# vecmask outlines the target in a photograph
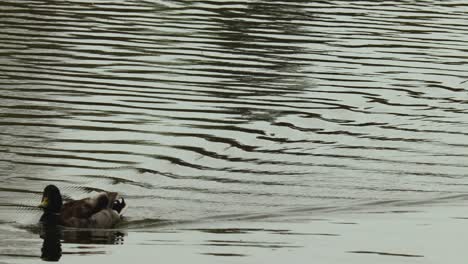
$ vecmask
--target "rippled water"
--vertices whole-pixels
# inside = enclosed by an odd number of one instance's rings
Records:
[[[45,184],[56,183],[69,198],[81,198],[94,191],[109,190],[121,192],[130,203],[125,229],[149,230],[165,224],[264,218],[309,215],[321,207],[342,208],[392,201],[438,200],[466,194],[468,157],[468,98],[467,33],[468,4],[457,1],[172,1],[2,0],[0,6],[0,218],[5,227],[35,224],[41,212],[35,208]]]

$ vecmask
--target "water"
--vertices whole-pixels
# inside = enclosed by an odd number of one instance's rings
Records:
[[[250,230],[261,237],[262,245],[275,245],[275,237],[263,236],[265,230],[283,230],[288,222],[303,222],[288,227],[292,233],[308,233],[311,219],[320,218],[329,219],[330,212],[371,211],[377,208],[391,211],[394,202],[424,206],[466,200],[468,83],[466,58],[468,5],[458,1],[132,1],[73,0],[63,1],[24,1],[2,0],[0,7],[0,228],[6,241],[14,241],[22,253],[10,253],[9,242],[0,242],[0,256],[6,256],[8,261],[38,258],[42,239],[34,226],[41,213],[36,207],[45,185],[53,183],[69,198],[81,198],[101,190],[117,191],[126,197],[130,205],[125,222],[115,231],[70,239],[61,237],[65,254],[67,243],[94,245],[119,243],[126,249],[148,252],[125,240],[135,240],[142,244],[153,239],[151,235],[168,229],[181,236],[159,243],[167,245],[169,240],[198,245],[189,238],[219,224],[221,240],[227,239],[229,230]],[[205,263],[239,255],[255,263],[256,249],[251,252],[215,253],[193,251]],[[294,243],[293,249],[285,246],[302,236],[280,236],[283,244],[277,245],[281,252],[308,247],[308,242]],[[81,253],[67,252],[79,256],[78,261],[103,255],[112,258],[115,254],[100,250]]]

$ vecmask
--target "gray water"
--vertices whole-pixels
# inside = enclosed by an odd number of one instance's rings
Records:
[[[403,202],[424,201],[429,204],[464,197],[467,193],[468,139],[468,93],[467,34],[468,4],[458,1],[169,1],[1,0],[0,7],[0,219],[2,231],[14,238],[15,230],[25,231],[23,239],[41,245],[34,226],[42,212],[36,207],[46,184],[56,184],[68,198],[81,198],[103,190],[120,192],[130,204],[125,221],[116,233],[106,234],[107,243],[122,242],[133,232],[154,232],[177,224],[231,223],[235,229],[237,222],[281,218],[278,228],[292,219],[316,217],[323,209],[342,210]],[[33,246],[22,254],[10,253],[10,242],[0,242],[0,254],[11,258],[36,257],[39,247]],[[93,238],[77,240],[87,244],[99,243]]]

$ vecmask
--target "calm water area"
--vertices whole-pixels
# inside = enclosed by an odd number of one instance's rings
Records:
[[[0,263],[40,263],[45,245],[55,245],[61,263],[153,263],[157,262],[232,263],[466,263],[468,235],[468,3],[454,0],[349,1],[177,0],[0,0]],[[67,199],[83,198],[104,190],[119,192],[129,204],[124,221],[113,230],[85,230],[63,229],[45,233],[37,224],[42,212],[38,207],[44,186],[55,183]]]

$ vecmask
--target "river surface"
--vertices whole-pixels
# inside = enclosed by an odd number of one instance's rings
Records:
[[[114,231],[88,234],[61,232],[63,261],[72,256],[80,262],[115,256],[116,250],[90,250],[98,244],[119,244],[124,252],[150,252],[159,246],[175,251],[190,243],[194,248],[204,243],[192,240],[201,234],[218,234],[210,243],[244,249],[248,251],[194,251],[201,263],[218,263],[223,260],[253,262],[262,260],[255,254],[266,247],[284,257],[298,249],[321,248],[299,235],[329,213],[382,210],[394,211],[395,204],[410,204],[418,210],[434,204],[457,203],[468,198],[468,135],[468,5],[460,1],[264,1],[50,0],[0,0],[0,264],[40,258],[42,236],[35,226],[42,212],[36,207],[46,184],[56,184],[67,198],[81,198],[103,190],[120,192],[130,205],[124,222]],[[252,231],[262,239],[257,243],[247,241]],[[329,233],[314,233],[329,238],[340,231]],[[172,255],[167,252],[162,260],[170,263]],[[236,243],[229,239],[233,232],[237,234]],[[75,252],[67,243],[80,245]],[[330,261],[326,263],[345,263],[337,259]]]

